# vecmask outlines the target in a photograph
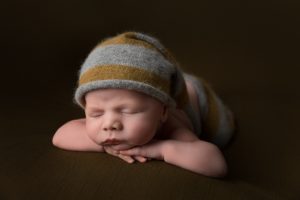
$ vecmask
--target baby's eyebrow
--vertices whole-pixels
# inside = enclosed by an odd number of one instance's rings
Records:
[[[85,110],[90,111],[101,111],[101,109],[97,107],[91,106],[85,108],[87,109]]]

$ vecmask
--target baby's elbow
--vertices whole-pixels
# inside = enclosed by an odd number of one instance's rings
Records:
[[[75,131],[74,130],[79,126],[76,126],[77,124],[76,120],[72,120],[64,124],[60,127],[59,127],[55,133],[52,138],[52,144],[57,147],[60,148],[65,148],[63,147],[67,145],[71,139],[70,135],[75,135],[70,133]]]
[[[224,157],[222,153],[219,149],[219,148],[214,145],[212,145],[209,149],[207,153],[207,159],[208,157],[207,165],[207,169],[208,175],[212,177],[221,178],[226,176],[228,170],[226,162]]]
[[[52,144],[57,147],[60,147],[61,146],[60,141],[59,133],[57,130],[56,132],[52,138]]]
[[[218,165],[216,165],[214,170],[213,171],[211,176],[214,177],[218,178],[222,178],[226,176],[227,174],[227,166],[225,162],[223,162]]]
[[[198,159],[194,159],[193,164],[195,172],[210,177],[220,178],[225,176],[227,173],[227,165],[222,153],[219,149],[218,147],[211,143],[201,141],[197,141],[195,144],[199,148],[195,148],[198,152]]]
[[[65,139],[66,141],[65,134],[67,133],[65,129],[66,129],[66,125],[64,125],[59,128],[58,129],[55,133],[52,138],[52,144],[57,147],[59,148],[63,148],[63,147],[66,142]]]

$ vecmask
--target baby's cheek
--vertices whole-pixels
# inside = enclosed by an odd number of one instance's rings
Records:
[[[137,121],[133,123],[130,123],[130,126],[128,130],[130,135],[130,140],[136,144],[137,145],[142,145],[148,142],[153,138],[155,134],[157,129],[156,128],[157,125],[156,124],[151,122],[152,121]]]
[[[86,131],[88,136],[92,139],[97,135],[97,128],[96,124],[91,121],[87,120],[86,123]]]

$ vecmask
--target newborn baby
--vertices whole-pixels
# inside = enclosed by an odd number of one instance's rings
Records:
[[[91,52],[80,69],[78,87],[75,93],[75,101],[84,109],[86,118],[69,121],[58,129],[53,138],[53,145],[66,150],[104,152],[120,158],[129,163],[136,161],[143,163],[151,159],[157,159],[208,176],[216,177],[225,176],[227,169],[226,162],[219,148],[225,146],[229,141],[234,130],[234,122],[232,113],[226,108],[207,83],[203,80],[182,72],[174,58],[157,39],[145,34],[134,32],[127,32],[103,41]]]

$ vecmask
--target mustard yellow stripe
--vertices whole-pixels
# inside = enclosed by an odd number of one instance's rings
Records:
[[[161,52],[162,55],[169,60],[174,63],[178,64],[176,60],[169,50],[165,48],[164,47],[164,51],[162,52],[153,45],[145,41],[141,40],[137,38],[134,32],[128,32],[121,34],[112,38],[107,39],[99,43],[95,48],[102,47],[102,46],[111,45],[126,44],[139,46],[153,50]]]
[[[109,39],[105,40],[97,45],[96,48],[108,45],[128,44],[131,45],[142,46],[142,47],[154,50],[157,50],[154,46],[144,41],[136,39],[135,36],[135,34],[131,32],[128,32]]]
[[[182,90],[180,91],[178,96],[174,96],[173,98],[174,98],[177,104],[177,108],[182,109],[184,108],[189,101],[189,97],[187,91],[187,89],[185,83],[182,84],[184,84]]]
[[[128,80],[135,81],[147,84],[152,86],[168,94],[170,94],[170,84],[169,80],[166,80],[162,78],[156,74],[140,68],[130,67],[131,66],[117,65],[100,65],[102,66],[97,66],[92,68],[88,70],[84,73],[81,76],[79,80],[79,85],[81,85],[90,82],[100,80],[114,80],[112,79],[121,80]]]
[[[217,102],[215,98],[214,93],[212,89],[208,83],[205,80],[201,79],[201,80],[203,84],[207,99],[207,101],[208,111],[206,116],[202,116],[204,117],[204,122],[203,126],[204,132],[205,137],[208,137],[208,139],[212,139],[216,135],[218,131],[220,118],[219,113]]]

